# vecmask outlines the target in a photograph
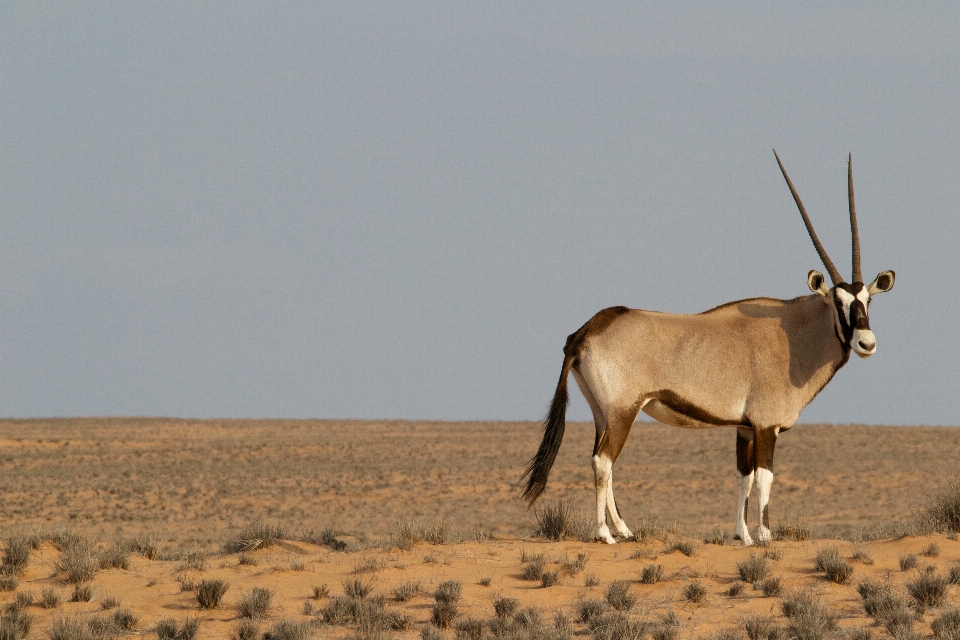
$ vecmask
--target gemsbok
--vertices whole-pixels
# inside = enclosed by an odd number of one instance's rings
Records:
[[[895,271],[883,271],[868,286],[863,283],[852,174],[852,157],[848,157],[848,192],[852,247],[852,282],[845,282],[822,246],[794,186],[774,150],[775,156],[811,239],[834,285],[829,289],[820,271],[809,271],[806,284],[814,294],[787,300],[760,297],[732,302],[696,315],[680,315],[617,307],[601,310],[566,340],[560,379],[544,422],[544,438],[522,477],[527,480],[522,496],[532,505],[543,493],[563,437],[568,396],[567,379],[571,372],[591,409],[596,430],[592,460],[596,493],[596,539],[612,544],[616,542],[607,523],[608,515],[616,537],[634,537],[617,509],[612,487],[612,469],[640,410],[667,425],[688,428],[736,427],[736,458],[739,475],[735,537],[747,545],[754,544],[746,522],[749,497],[755,483],[759,493],[759,541],[770,539],[768,504],[773,477],[773,459],[778,434],[794,425],[802,411],[848,360],[851,350],[864,359],[876,352],[876,339],[869,327],[868,310],[873,295],[893,288]]]

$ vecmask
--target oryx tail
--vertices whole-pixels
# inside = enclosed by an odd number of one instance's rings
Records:
[[[554,463],[561,445],[565,429],[565,415],[568,402],[567,380],[576,354],[570,350],[566,351],[559,380],[544,424],[544,435],[536,455],[528,464],[521,479],[527,478],[527,484],[521,496],[531,505],[538,499],[545,489],[549,474]]]

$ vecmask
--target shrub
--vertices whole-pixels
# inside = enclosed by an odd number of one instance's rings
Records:
[[[83,622],[78,618],[57,618],[53,621],[49,636],[50,640],[93,640],[93,634]]]
[[[394,599],[399,602],[405,602],[421,592],[421,583],[418,581],[407,581],[394,588],[393,593]]]
[[[575,603],[575,609],[577,613],[577,620],[582,623],[589,625],[592,620],[601,616],[606,612],[607,606],[605,602],[599,600],[592,599],[588,600],[580,600]]]
[[[541,576],[541,583],[542,587],[547,588],[556,585],[559,581],[560,576],[559,572],[543,572]]]
[[[670,611],[665,614],[661,614],[658,621],[653,627],[651,633],[653,640],[675,640],[679,634],[680,627],[680,623],[679,619],[673,611]]]
[[[767,640],[774,623],[773,618],[768,616],[756,615],[752,615],[743,619],[742,623],[747,634],[748,640]]]
[[[745,582],[754,583],[766,577],[769,571],[769,563],[766,558],[755,554],[746,560],[737,563],[737,568],[741,579]]]
[[[933,572],[921,572],[915,580],[906,583],[906,587],[908,592],[915,602],[921,605],[931,607],[940,607],[946,602],[948,581],[946,577]]]
[[[743,640],[743,635],[738,629],[732,628],[727,628],[719,631],[711,636],[710,635],[710,640]]]
[[[0,569],[0,574],[13,577],[20,576],[26,570],[31,554],[31,545],[28,539],[22,536],[14,536],[8,540]]]
[[[223,551],[229,554],[250,551],[259,548],[268,548],[280,540],[289,538],[286,528],[278,524],[270,524],[257,521],[241,529],[229,540],[223,546]]]
[[[488,576],[484,576],[484,577],[479,578],[478,583],[480,586],[489,587],[492,582],[492,577]]]
[[[837,549],[832,547],[819,550],[815,560],[815,566],[817,570],[825,573],[828,579],[838,584],[844,584],[849,579],[853,572],[853,567],[843,559]]]
[[[360,575],[367,573],[376,573],[385,567],[384,563],[374,558],[364,558],[356,563],[353,568],[352,573]]]
[[[139,624],[140,618],[134,614],[130,609],[122,609],[114,612],[112,619],[114,625],[119,629],[125,631],[134,631]]]
[[[536,535],[557,541],[567,539],[583,540],[585,537],[589,537],[590,527],[580,515],[567,503],[559,500],[555,505],[546,505],[543,509],[535,508],[534,513],[537,523]]]
[[[455,640],[482,640],[483,634],[483,622],[472,618],[468,618],[455,624],[454,636]]]
[[[44,588],[41,592],[41,596],[38,603],[42,608],[51,609],[59,607],[62,602],[62,597],[54,588]]]
[[[600,585],[600,581],[596,574],[586,574],[584,578],[584,586],[589,588],[590,587],[595,587]]]
[[[721,546],[725,544],[725,534],[722,526],[716,525],[711,531],[705,539],[704,542],[708,544],[713,544]]]
[[[634,607],[637,601],[637,597],[629,593],[629,582],[624,580],[618,580],[611,583],[608,588],[605,595],[605,600],[610,606],[619,611],[628,611]]]
[[[782,593],[781,577],[771,577],[763,580],[757,585],[765,597],[779,597]]]
[[[960,477],[955,477],[943,483],[939,490],[931,499],[922,513],[921,519],[925,529],[947,533],[960,533]]]
[[[63,531],[59,536],[55,537],[53,541],[60,551],[60,556],[56,564],[57,570],[66,573],[66,581],[73,584],[91,581],[99,568],[99,563],[94,554],[92,544],[85,538]]]
[[[129,552],[123,546],[118,544],[111,549],[101,553],[98,563],[100,569],[108,569],[113,568],[127,570],[129,569]]]
[[[791,519],[784,523],[778,523],[775,527],[772,533],[773,539],[779,541],[785,540],[804,541],[809,540],[811,536],[811,528],[803,522],[798,514]]]
[[[692,557],[696,551],[696,545],[688,541],[676,541],[668,547],[667,552],[670,553],[677,551],[688,557]]]
[[[437,545],[446,544],[449,534],[449,527],[446,520],[440,519],[427,523],[406,519],[397,522],[390,531],[390,541],[391,545],[404,550],[410,550],[416,543],[425,542]]]
[[[518,599],[498,596],[494,598],[493,605],[495,614],[497,618],[508,618],[514,614],[519,607],[520,603]]]
[[[93,588],[88,584],[78,584],[74,586],[70,601],[73,602],[91,602],[93,599]]]
[[[183,554],[180,558],[180,562],[177,568],[178,571],[193,570],[200,572],[205,571],[207,567],[206,556],[204,553],[198,550],[192,550]]]
[[[640,640],[648,633],[649,625],[646,621],[633,620],[620,613],[611,613],[593,619],[588,627],[593,640]]]
[[[938,557],[940,553],[940,547],[934,542],[932,542],[920,553],[924,556],[929,557]]]
[[[311,637],[312,633],[309,622],[300,622],[286,619],[278,622],[267,632],[263,636],[264,640],[306,640]]]
[[[458,608],[455,602],[436,601],[431,611],[431,621],[437,626],[441,628],[448,628],[458,615]]]
[[[944,612],[937,618],[932,621],[930,626],[934,636],[938,640],[960,640],[960,609],[955,608]]]
[[[272,591],[265,588],[255,587],[247,594],[240,599],[236,606],[239,614],[243,618],[258,620],[267,617],[271,607],[271,602],[273,595]]]
[[[443,640],[443,635],[433,626],[428,625],[421,628],[420,635],[421,640]]]
[[[728,589],[726,593],[730,597],[734,597],[738,595],[743,591],[744,587],[744,582],[740,581],[734,581]]]
[[[241,619],[231,634],[231,640],[258,640],[260,633],[260,628],[258,623],[250,619]]]
[[[30,591],[19,591],[15,595],[14,605],[18,608],[25,608],[34,603],[34,593]]]
[[[458,603],[462,596],[462,583],[458,581],[446,581],[438,585],[434,595],[436,602],[443,602]]]
[[[535,581],[541,580],[545,564],[545,559],[541,554],[532,558],[524,567],[521,575],[524,580]]]
[[[871,555],[865,550],[861,548],[856,549],[851,558],[865,565],[873,565],[874,561]]]
[[[821,640],[831,631],[836,628],[837,616],[824,606],[816,596],[808,591],[799,591],[786,595],[781,604],[782,611],[789,620],[788,631],[792,637],[798,640]]]
[[[345,595],[350,598],[355,598],[359,600],[365,599],[373,590],[375,583],[373,580],[366,582],[356,577],[355,579],[342,581]]]
[[[314,585],[312,588],[312,597],[317,600],[329,597],[329,587],[325,584],[320,585]]]
[[[184,620],[179,627],[175,619],[170,618],[162,620],[158,623],[155,630],[158,636],[158,640],[193,640],[195,637],[199,628],[200,620],[195,618]]]
[[[773,561],[778,561],[781,559],[782,555],[780,550],[771,546],[766,548],[763,554],[764,557]]]
[[[131,545],[133,553],[138,553],[150,560],[154,560],[160,557],[163,540],[154,534],[150,534],[143,536],[138,536]],[[165,620],[161,622],[168,622],[171,620]]]
[[[960,564],[955,564],[950,568],[948,576],[948,582],[953,585],[960,585]]]
[[[229,588],[229,584],[222,580],[205,580],[201,581],[197,588],[196,595],[197,601],[201,609],[215,609],[219,604],[221,599]]]
[[[111,596],[105,596],[100,599],[100,606],[102,610],[108,610],[119,606],[120,602],[118,598]]]
[[[0,592],[7,591],[15,591],[19,585],[19,579],[15,576],[2,576],[0,579]]]
[[[0,637],[4,640],[25,640],[30,632],[34,618],[20,608],[7,606],[0,614]]]
[[[908,554],[899,558],[899,565],[901,571],[907,571],[911,569],[916,568],[918,564],[918,557],[914,554]]]
[[[663,566],[659,565],[649,564],[643,568],[641,573],[640,582],[646,584],[655,584],[661,580],[663,575]]]
[[[582,553],[578,553],[576,559],[572,561],[568,558],[561,562],[561,569],[570,576],[575,576],[584,570],[587,560],[586,554]]]
[[[683,591],[683,595],[686,600],[695,603],[701,603],[706,596],[707,591],[705,586],[700,581],[692,581],[686,585]]]

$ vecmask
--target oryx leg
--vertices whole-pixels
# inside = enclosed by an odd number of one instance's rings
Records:
[[[601,431],[599,421],[597,425],[597,432],[592,463],[595,474],[595,483],[597,503],[597,528],[595,534],[596,539],[611,544],[616,543],[607,525],[607,515],[617,537],[632,538],[633,534],[621,517],[615,502],[612,485],[612,468],[622,449],[637,414],[637,410],[629,409],[618,411],[611,411],[604,421],[604,427]]]
[[[739,493],[737,507],[737,515],[734,539],[742,541],[744,545],[752,545],[753,541],[747,524],[747,517],[750,494],[754,483],[755,455],[755,442],[753,430],[748,428],[738,427],[736,439],[736,449]]]
[[[758,538],[762,541],[767,541],[771,538],[768,506],[773,478],[773,462],[775,447],[779,429],[774,427],[756,430],[754,447],[755,453],[755,473],[758,492],[759,510],[759,516],[760,524],[758,528]]]

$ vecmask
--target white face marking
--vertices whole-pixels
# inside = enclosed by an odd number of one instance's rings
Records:
[[[850,316],[850,307],[856,298],[844,289],[836,288],[835,290],[837,298],[841,301],[844,315],[846,320],[849,322]]]

